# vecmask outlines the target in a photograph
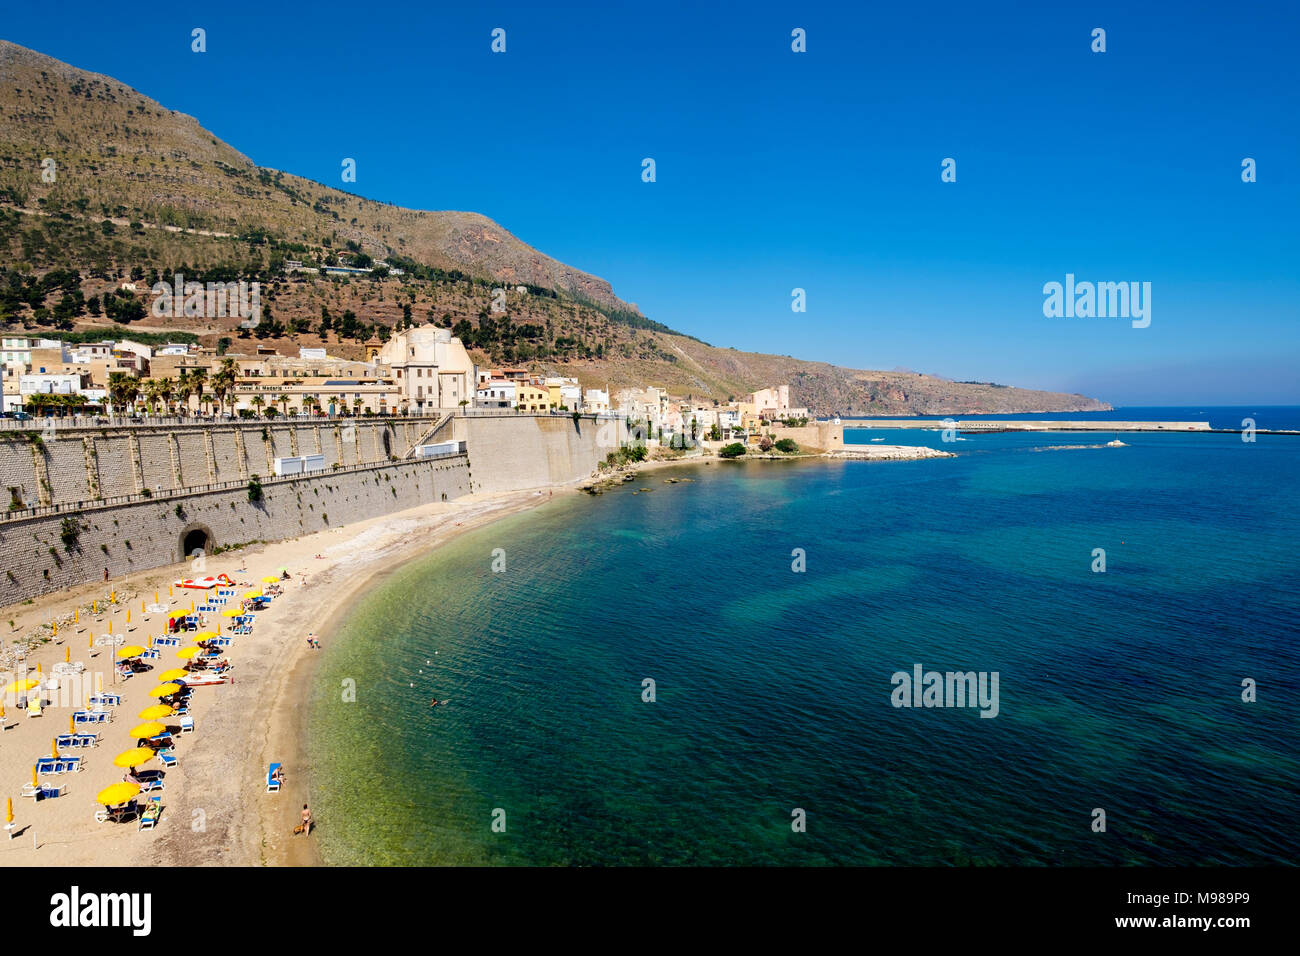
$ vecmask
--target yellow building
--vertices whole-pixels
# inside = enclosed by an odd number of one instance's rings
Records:
[[[521,381],[516,384],[515,396],[516,406],[520,411],[533,412],[548,412],[552,406],[550,390],[543,386]]]

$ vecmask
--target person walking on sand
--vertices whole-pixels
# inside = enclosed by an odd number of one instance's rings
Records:
[[[302,824],[302,830],[303,834],[309,836],[312,823],[312,819],[310,811],[307,804],[305,803],[301,812]]]

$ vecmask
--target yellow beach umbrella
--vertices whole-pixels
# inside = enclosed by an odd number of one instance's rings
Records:
[[[7,800],[6,823],[12,823],[14,819],[12,799],[10,796]]]
[[[38,660],[36,667],[38,674],[42,674],[43,672],[42,668],[42,664]]]
[[[16,693],[29,690],[39,685],[40,681],[30,678],[27,678],[14,681],[7,685],[0,693]]]
[[[53,636],[57,637],[58,631],[58,626],[57,622],[53,622],[51,626],[52,626],[52,630]]]
[[[198,641],[204,641],[219,637],[219,633],[212,631],[202,631],[193,635],[193,640]]]
[[[275,576],[266,576],[261,579],[264,583],[276,583],[281,579]]]
[[[184,679],[190,674],[181,668],[172,668],[157,675],[157,679],[163,682],[167,682]]]
[[[52,758],[56,760],[59,759],[59,753],[57,747],[57,737],[52,739],[52,747],[51,754]]]
[[[189,647],[181,648],[177,653],[177,657],[184,659],[191,659],[200,654],[203,650],[197,647],[191,646]]]
[[[259,598],[263,596],[262,591],[259,590],[246,592],[242,597],[247,600],[251,600]]]
[[[76,734],[75,721],[75,714],[69,714],[69,733]]]
[[[141,724],[130,730],[130,736],[134,738],[150,738],[166,731],[166,726],[156,721]]]
[[[190,611],[183,609],[175,611],[169,613],[169,618],[174,619],[184,618],[190,614]]]
[[[32,773],[32,787],[38,787],[37,770],[36,766],[33,766]]]
[[[149,691],[148,695],[152,697],[159,698],[170,696],[176,693],[180,690],[182,685],[172,682],[168,682],[159,685]]]
[[[65,648],[65,662],[70,662],[70,645]]]
[[[141,719],[153,721],[170,716],[174,713],[175,708],[169,705],[159,703],[148,707],[141,711],[137,716]]]
[[[117,653],[118,658],[134,658],[145,652],[145,648],[138,645],[129,645],[120,649]]]
[[[125,802],[135,797],[141,792],[141,788],[138,784],[122,781],[110,785],[99,792],[96,797],[97,802],[105,806],[114,806]]]
[[[88,646],[87,644],[88,649],[93,649],[93,634],[89,634],[88,637]]]
[[[116,756],[113,761],[116,766],[123,767],[137,767],[153,759],[155,755],[154,751],[146,747],[139,747],[124,752]]]
[[[223,617],[231,618],[239,616],[244,613],[241,608],[230,608],[221,612]]]
[[[74,623],[79,623],[79,608],[74,610]]]

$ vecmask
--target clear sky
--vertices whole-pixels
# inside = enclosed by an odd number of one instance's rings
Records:
[[[712,343],[867,368],[909,368],[956,378],[1083,392],[1120,404],[1300,403],[1300,150],[1300,4],[1289,2],[798,3],[532,2],[481,4],[10,4],[0,35],[80,67],[113,76],[169,107],[187,113],[256,162],[403,206],[483,212],[550,256],[603,277],[649,316]],[[1137,330],[1125,319],[1043,317],[1043,284],[1077,280],[1151,282],[1151,325]],[[340,182],[342,158],[357,160],[357,183]],[[206,29],[207,53],[190,52],[193,27]],[[956,183],[940,182],[941,160],[956,159]],[[1257,183],[1241,182],[1245,157],[1257,160]],[[790,311],[795,287],[806,289],[807,313]],[[506,30],[506,53],[491,52],[491,30]],[[794,28],[806,30],[807,53],[791,51]],[[656,160],[657,182],[641,181],[645,157]],[[1106,29],[1106,53],[1090,50],[1097,27]]]

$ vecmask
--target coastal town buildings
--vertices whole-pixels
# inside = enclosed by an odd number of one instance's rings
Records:
[[[251,343],[252,354],[194,344],[174,343],[153,346],[127,339],[68,344],[56,339],[12,336],[0,340],[0,370],[3,374],[3,411],[9,413],[30,409],[42,414],[107,409],[124,394],[130,411],[143,414],[186,414],[230,413],[242,417],[274,416],[427,414],[466,407],[531,414],[618,414],[627,418],[646,441],[675,447],[707,440],[756,440],[760,433],[807,416],[806,409],[791,407],[788,384],[769,386],[731,402],[674,397],[660,386],[584,388],[576,377],[536,374],[523,367],[477,367],[459,339],[447,329],[428,324],[395,332],[386,343],[373,338],[365,344],[366,361],[332,356],[325,347],[301,347],[296,355],[282,354],[266,343]],[[79,397],[83,401],[32,401],[40,394]]]

